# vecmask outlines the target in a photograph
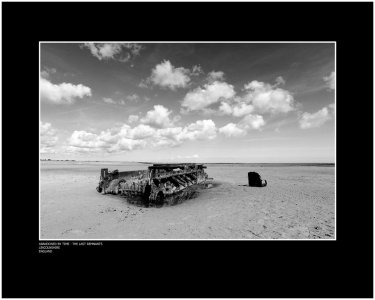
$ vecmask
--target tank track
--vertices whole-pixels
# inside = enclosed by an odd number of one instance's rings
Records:
[[[189,186],[179,191],[169,194],[164,194],[160,191],[157,193],[153,193],[149,198],[149,205],[152,206],[174,205],[184,201],[192,198],[196,195],[198,187],[198,185],[194,185],[196,186]],[[164,195],[162,197],[158,197],[158,195],[162,195],[160,194]]]

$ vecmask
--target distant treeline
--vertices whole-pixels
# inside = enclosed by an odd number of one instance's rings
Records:
[[[74,160],[61,160],[47,159],[40,159],[40,161],[76,161]]]
[[[335,166],[335,163],[205,163],[203,164],[211,165],[215,165],[219,164],[226,165],[246,165],[269,166],[284,166],[282,167],[289,166],[322,166],[320,167],[327,166]]]
[[[335,163],[239,163],[241,162],[233,163],[229,163],[231,162],[225,163],[207,163],[203,162],[199,164],[214,165],[247,165],[270,166],[317,166],[335,166]],[[146,164],[155,164],[152,162],[139,162],[137,163]],[[180,163],[183,164],[185,163]]]
[[[233,163],[227,162],[229,163],[211,163],[199,162],[199,164],[212,165],[241,165],[262,166],[266,166],[270,167],[273,166],[277,167],[296,166],[307,166],[334,167],[336,163],[240,163],[242,162]],[[151,165],[157,163],[155,162],[145,162],[123,161],[119,161],[116,163],[137,163]],[[75,160],[67,160],[45,159],[40,159],[40,161],[77,161]],[[106,162],[104,161],[79,161],[82,162]],[[108,163],[112,163],[115,161],[108,161]],[[180,164],[184,164],[187,162],[184,162]],[[172,163],[175,164],[177,163]]]

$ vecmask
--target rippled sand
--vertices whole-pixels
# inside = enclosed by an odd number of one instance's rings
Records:
[[[201,190],[197,197],[173,206],[155,207],[144,207],[131,203],[119,196],[98,194],[95,189],[99,179],[100,168],[118,169],[121,171],[147,168],[146,164],[128,163],[108,163],[58,162],[41,162],[41,172],[40,223],[42,239],[335,239],[335,186],[334,166],[259,165],[245,164],[207,164],[207,173],[214,178],[215,186],[210,189]],[[250,170],[258,172],[268,183],[267,187],[261,188],[242,186],[247,184],[247,174]]]

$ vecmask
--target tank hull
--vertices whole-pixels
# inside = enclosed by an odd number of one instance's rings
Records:
[[[106,169],[102,169],[99,184],[96,190],[103,194],[115,194],[124,196],[128,198],[136,197],[140,197],[145,204],[158,206],[165,204],[173,205],[194,196],[198,188],[211,185],[212,181],[204,171],[205,166],[197,164],[155,164],[146,170],[139,170],[124,172],[118,172],[117,170],[110,172]]]

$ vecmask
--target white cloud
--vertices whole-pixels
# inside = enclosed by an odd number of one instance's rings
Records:
[[[194,65],[190,73],[191,76],[197,76],[203,73],[204,73],[202,67],[199,65]]]
[[[242,102],[240,98],[237,99],[240,99],[235,102],[236,103],[221,102],[221,103],[219,107],[219,111],[224,114],[236,116],[234,117],[242,117],[253,112],[255,110],[254,109],[253,105]]]
[[[128,118],[128,123],[131,123],[129,124],[137,122],[139,120],[139,116],[137,115],[130,115]]]
[[[178,88],[184,88],[188,87],[191,81],[191,76],[198,76],[204,72],[200,65],[195,65],[190,69],[182,67],[174,67],[169,60],[165,60],[153,68],[150,76],[146,79],[141,80],[138,86],[142,88],[146,88],[151,87],[152,84],[159,86],[163,88],[168,88],[172,90],[176,90]]]
[[[88,48],[94,56],[100,60],[114,58],[115,55],[121,52],[121,48],[120,44],[114,44],[116,43],[110,44],[100,44],[90,43],[86,43],[85,42],[84,47]]]
[[[181,127],[170,127],[166,128],[162,128],[157,131],[158,136],[163,139],[170,139],[176,141],[180,141],[180,135],[183,130],[183,128]]]
[[[41,77],[44,78],[48,78],[49,77],[49,73],[45,70],[42,70],[40,74]]]
[[[145,148],[146,142],[143,140],[136,140],[125,138],[121,138],[114,148],[112,148],[111,147],[110,152],[117,152],[121,151],[126,150],[130,151],[136,149]]]
[[[321,126],[325,123],[333,118],[334,116],[335,105],[333,104],[328,105],[330,106],[324,107],[320,110],[314,113],[312,113],[304,112],[299,120],[300,128],[305,129],[320,127]]]
[[[262,116],[260,115],[250,115],[250,114],[246,116],[240,121],[240,125],[247,130],[255,129],[259,129],[266,124]]]
[[[244,93],[240,96],[236,96],[233,86],[221,81],[211,81],[214,79],[223,79],[223,72],[216,72],[214,71],[208,74],[209,83],[203,86],[203,88],[199,87],[194,90],[187,93],[182,103],[182,113],[199,110],[204,112],[228,115],[232,115],[236,117],[242,117],[254,113],[263,114],[268,113],[272,114],[285,113],[296,109],[293,96],[286,90],[278,86],[285,84],[285,80],[280,76],[276,78],[276,84],[273,85],[255,80],[249,83],[244,85]],[[221,102],[218,109],[209,108],[209,106],[217,102]]]
[[[57,70],[54,68],[43,67],[45,68],[42,70],[41,71],[40,76],[46,79],[47,79],[51,76],[49,75],[52,74],[56,73]]]
[[[74,131],[68,141],[68,147],[69,151],[86,152],[106,152],[108,153],[124,151],[130,151],[136,149],[162,147],[172,147],[180,145],[185,141],[202,140],[210,140],[216,138],[216,128],[215,123],[211,120],[200,120],[183,127],[171,127],[158,129],[147,125],[141,124],[133,128],[125,123],[121,128],[113,128],[103,131],[99,134],[82,131]]]
[[[81,48],[88,48],[94,57],[98,58],[100,60],[108,60],[112,59],[117,60],[121,62],[128,62],[131,58],[140,54],[140,51],[144,48],[140,44],[134,43],[86,43],[82,45],[81,44]]]
[[[59,104],[70,104],[74,103],[76,98],[82,98],[86,96],[91,96],[91,89],[88,87],[81,84],[76,85],[69,83],[54,84],[44,78],[40,78],[40,95],[42,100],[44,100]]]
[[[250,104],[248,104],[241,102],[243,103],[238,103],[234,105],[231,109],[232,109],[232,112],[233,116],[237,117],[241,117],[249,114],[253,112],[254,110],[254,106]]]
[[[278,76],[275,81],[276,82],[276,86],[281,85],[285,85],[286,82],[285,81],[282,76]]]
[[[220,106],[219,107],[219,111],[220,111],[224,114],[232,115],[231,114],[233,113],[233,109],[231,105],[229,103],[225,102],[221,102]]]
[[[193,123],[184,128],[180,134],[178,135],[179,139],[184,140],[188,139],[189,140],[204,140],[206,139],[211,140],[215,138],[216,136],[216,132],[217,130],[215,124],[212,120],[200,120]]]
[[[255,115],[247,114],[241,121],[236,124],[232,123],[229,123],[219,129],[219,132],[223,134],[227,137],[240,137],[246,135],[248,131],[253,130],[260,130],[262,126],[266,124],[262,116],[260,115]]]
[[[263,82],[256,81],[258,80],[255,80],[251,81],[251,82],[244,85],[244,90],[253,90],[261,88],[265,85],[264,84]]]
[[[166,146],[164,145],[173,146],[180,145],[183,141],[206,140],[211,140],[216,138],[217,133],[217,129],[215,123],[211,120],[199,120],[184,127],[173,127],[158,129],[154,138],[153,145],[156,146]]]
[[[140,51],[145,47],[141,45],[136,43],[125,43],[124,47],[130,50],[131,54],[135,56],[140,55]]]
[[[58,138],[56,134],[56,130],[52,127],[51,123],[44,123],[40,120],[40,153],[54,153],[54,147],[56,144],[58,140]]]
[[[201,110],[209,106],[214,103],[221,101],[219,100],[229,99],[235,96],[235,92],[233,86],[224,82],[217,81],[207,84],[205,84],[203,88],[199,87],[194,90],[187,93],[181,105],[189,111]]]
[[[224,72],[220,71],[210,71],[212,72],[208,73],[207,79],[209,82],[220,81],[220,80],[224,80]]]
[[[190,75],[190,70],[182,67],[177,68],[172,65],[170,61],[164,60],[161,64],[156,65],[147,81],[165,88],[169,88],[174,91],[177,88],[186,88],[190,80],[189,73]],[[142,82],[140,84],[144,85],[146,83]]]
[[[112,104],[116,104],[116,101],[112,100],[114,99],[108,98],[103,98],[103,101],[106,103]]]
[[[150,125],[139,124],[139,125],[132,129],[130,129],[127,131],[126,136],[132,139],[134,139],[136,140],[149,138],[155,135],[156,131],[156,129],[149,126]]]
[[[228,124],[220,128],[219,131],[221,133],[228,137],[238,137],[246,135],[246,130],[245,130],[241,128],[237,125],[233,123],[228,123]]]
[[[242,97],[242,101],[246,103],[250,103],[254,107],[254,111],[260,113],[269,113],[273,114],[282,113],[286,113],[295,110],[294,99],[290,92],[277,86],[285,81],[278,76],[276,85],[271,85],[267,83],[257,81],[253,81],[245,85],[244,88],[246,90],[246,94]]]
[[[105,141],[98,139],[98,135],[93,133],[91,133],[84,131],[74,131],[69,140],[69,145],[76,147],[83,148],[94,148],[105,147],[106,145]]]
[[[335,88],[335,71],[331,72],[331,74],[325,77],[323,77],[323,79],[326,83],[327,87],[332,90],[336,89]]]
[[[161,105],[155,105],[153,109],[147,112],[145,117],[143,117],[140,121],[141,123],[155,125],[161,127],[168,127],[173,125],[173,120],[170,119],[170,115],[172,112],[165,107]]]

